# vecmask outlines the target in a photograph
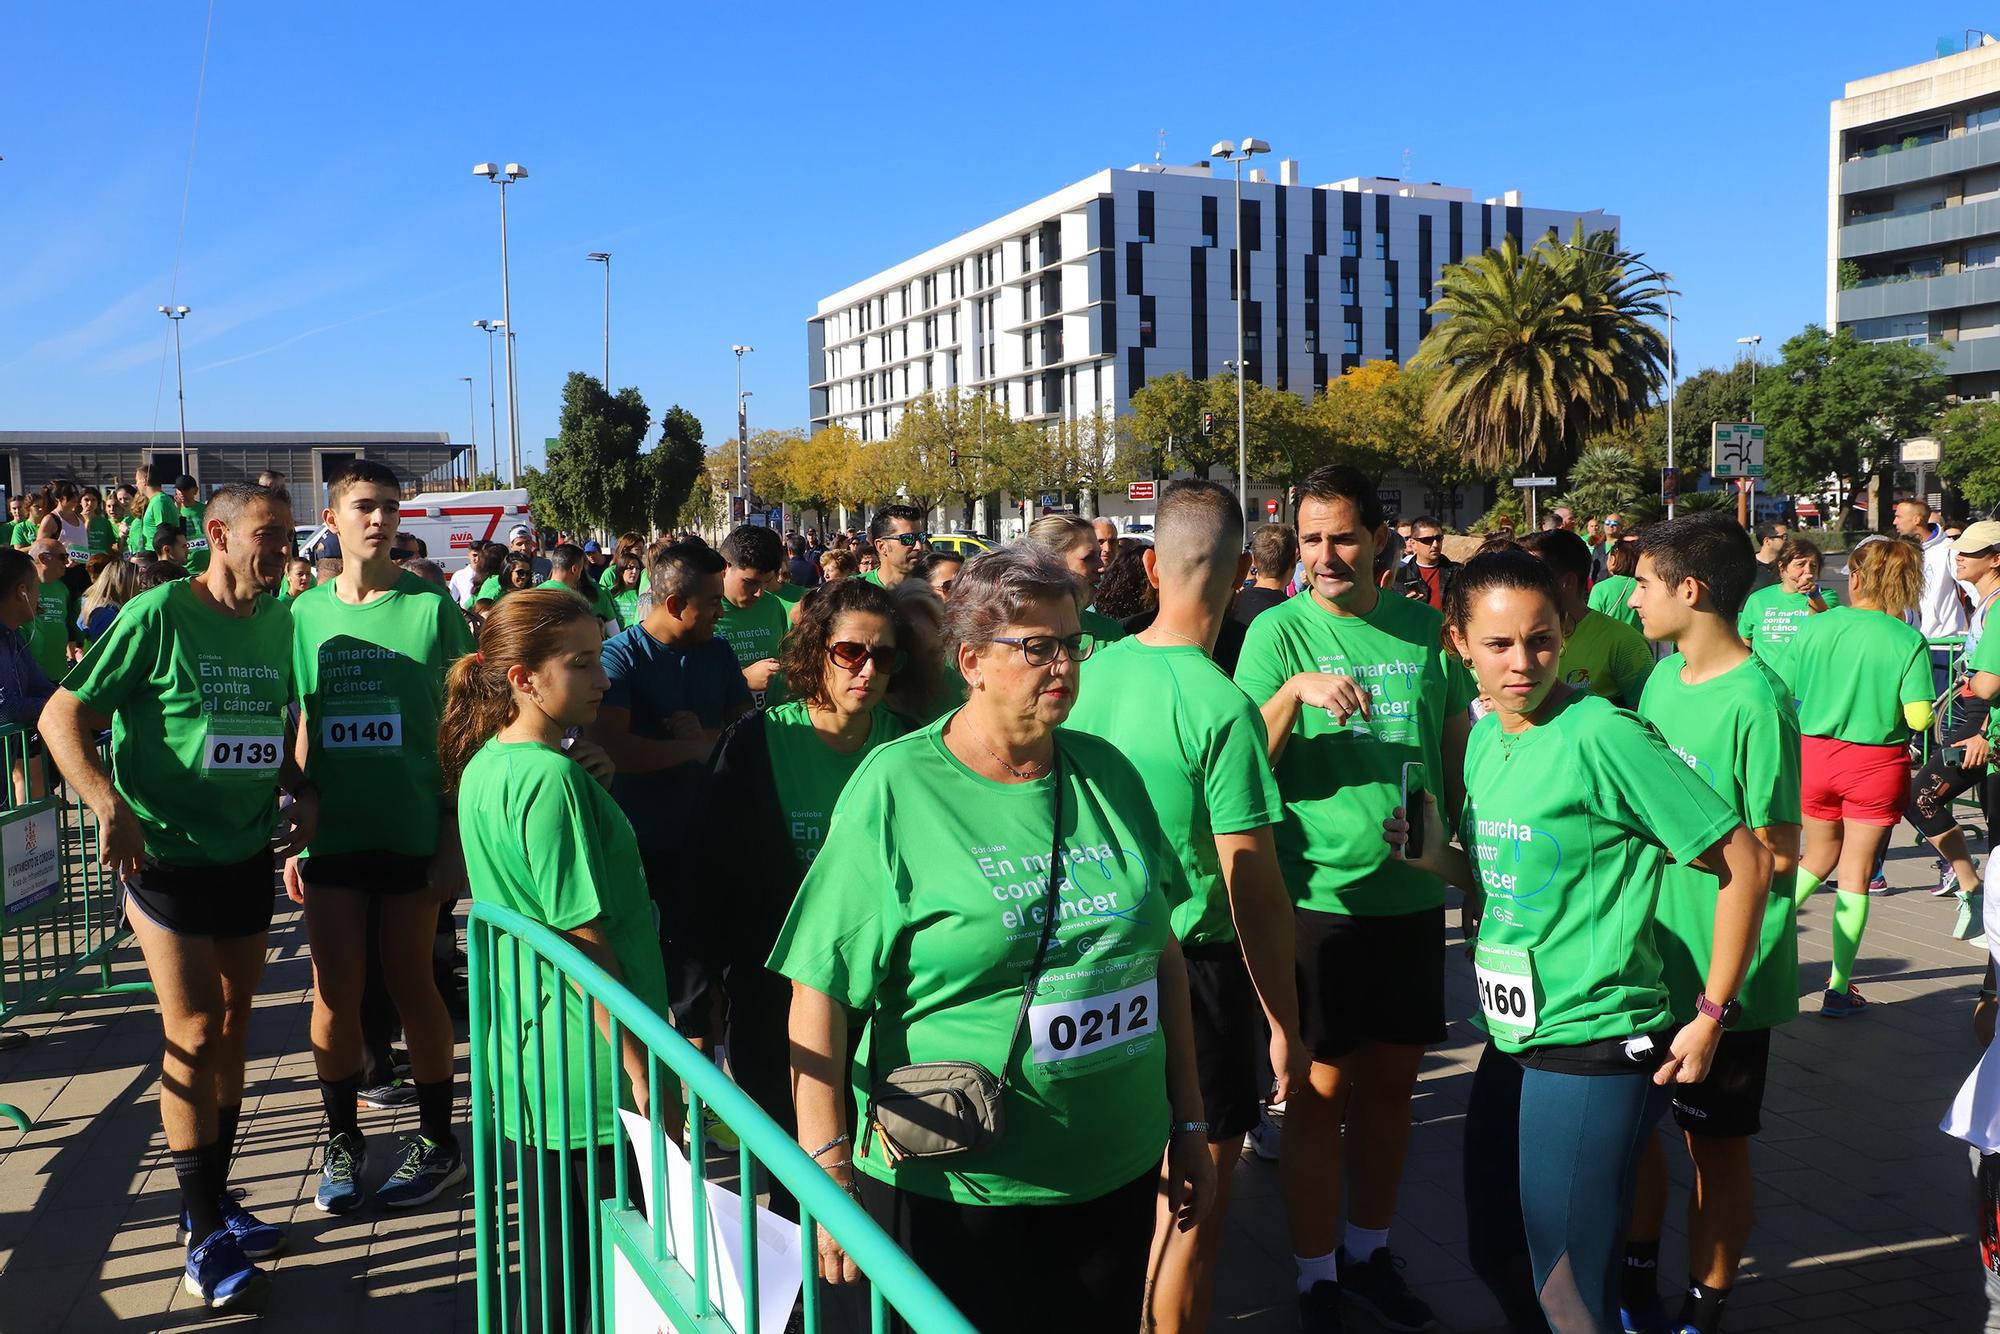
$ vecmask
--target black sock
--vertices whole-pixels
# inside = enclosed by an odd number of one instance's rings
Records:
[[[218,1164],[218,1180],[225,1191],[227,1186],[227,1179],[236,1149],[241,1110],[241,1104],[218,1104],[218,1136],[217,1140]]]
[[[1628,1241],[1621,1282],[1621,1301],[1626,1311],[1636,1314],[1642,1312],[1658,1301],[1657,1269],[1660,1244],[1657,1239],[1652,1241]]]
[[[171,1157],[183,1198],[183,1206],[189,1217],[192,1245],[198,1245],[221,1228],[221,1183],[215,1176],[215,1145],[211,1144],[188,1150],[172,1152]]]
[[[456,1144],[452,1129],[453,1105],[453,1085],[450,1079],[431,1083],[415,1082],[420,1131],[425,1137],[438,1144]]]
[[[1684,1298],[1678,1323],[1682,1326],[1692,1326],[1702,1334],[1718,1334],[1723,1314],[1731,1289],[1705,1286],[1696,1282],[1691,1278]]]
[[[358,1136],[358,1093],[361,1086],[361,1076],[357,1074],[341,1079],[320,1081],[323,1105],[327,1115],[330,1136],[344,1133]]]

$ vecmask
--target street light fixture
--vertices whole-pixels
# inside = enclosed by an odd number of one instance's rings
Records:
[[[1271,152],[1268,142],[1248,136],[1238,145],[1230,140],[1219,141],[1211,148],[1211,155],[1235,165],[1235,210],[1233,226],[1233,240],[1235,252],[1236,376],[1238,431],[1238,485],[1239,505],[1243,510],[1246,535],[1253,521],[1247,495],[1246,418],[1244,380],[1244,306],[1247,283],[1247,252],[1242,235],[1242,163],[1253,155]]]
[[[518,400],[518,387],[511,313],[506,202],[506,186],[529,176],[522,164],[511,162],[503,165],[483,161],[473,166],[473,173],[497,184],[500,188],[501,247],[503,289],[503,323],[509,334],[505,350],[506,378],[509,389],[510,413],[509,448],[509,486],[519,486],[521,463]]]
[[[168,306],[159,304],[157,311],[172,320],[175,348],[177,399],[179,418],[179,446],[182,456],[182,470],[187,470],[184,381],[182,363],[181,323],[191,311],[187,305]]]
[[[605,289],[604,308],[604,355],[604,387],[607,394],[612,392],[610,376],[610,353],[611,331],[610,319],[611,299],[611,252],[594,251],[587,254],[587,261],[601,263],[604,268]]]
[[[1758,361],[1758,350],[1762,341],[1761,333],[1737,338],[1735,343],[1749,346],[1751,381],[1750,387],[1753,398],[1755,386]],[[1750,419],[1754,422],[1754,402]]]
[[[750,394],[742,389],[742,368],[744,356],[756,349],[748,345],[731,345],[731,351],[735,355],[738,428],[738,442],[735,498],[745,519],[747,519],[747,413],[745,401]],[[737,521],[733,510],[731,522]]]
[[[459,379],[466,384],[468,395],[468,418],[471,454],[471,469],[467,472],[468,483],[477,470],[478,451],[476,433],[476,403],[473,376],[460,376]]]
[[[493,335],[506,329],[506,322],[481,319],[473,321],[473,326],[485,332],[488,338],[489,388],[489,434],[492,444],[494,461],[493,474],[497,480],[499,472],[499,439],[497,431],[497,416],[494,403],[494,368]],[[475,450],[474,468],[475,480],[477,480],[478,464]]]
[[[1608,252],[1563,242],[1564,249],[1611,259],[1647,274],[1659,283],[1667,306],[1667,363],[1668,382],[1666,399],[1667,471],[1675,477],[1674,498],[1678,496],[1678,475],[1675,469],[1674,408],[1675,368],[1673,344],[1673,328],[1674,324],[1672,276],[1643,261],[1638,255]],[[1669,500],[1666,507],[1667,519],[1675,516],[1675,500]]]

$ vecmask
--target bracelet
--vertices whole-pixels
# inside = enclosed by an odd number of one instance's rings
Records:
[[[809,1157],[816,1160],[829,1151],[849,1141],[850,1137],[848,1133],[844,1132],[827,1141],[816,1149],[810,1152]]]
[[[1173,1133],[1177,1134],[1186,1133],[1198,1133],[1204,1135],[1210,1134],[1210,1123],[1206,1121],[1186,1121],[1174,1123]]]
[[[853,1164],[851,1158],[841,1160],[837,1162],[822,1164],[823,1169],[829,1173],[842,1168],[851,1168]]]

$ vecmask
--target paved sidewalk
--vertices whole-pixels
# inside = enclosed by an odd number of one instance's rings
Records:
[[[1952,901],[1928,898],[1933,864],[1900,829],[1888,873],[1899,892],[1876,899],[1858,979],[1876,1005],[1864,1016],[1836,1025],[1809,1013],[1777,1034],[1765,1132],[1756,1149],[1761,1214],[1730,1321],[1731,1331],[1976,1331],[1978,1285],[1965,1154],[1934,1127],[1975,1056],[1966,1023],[1983,962],[1979,947],[1948,940]],[[179,1293],[174,1181],[161,1138],[155,1101],[160,1030],[149,1005],[122,998],[83,999],[15,1026],[33,1040],[0,1056],[0,1093],[38,1118],[27,1135],[0,1124],[0,1334],[178,1330],[249,1323],[247,1316],[212,1321]],[[317,1214],[309,1204],[322,1121],[307,1039],[311,999],[302,923],[283,899],[253,1027],[244,1145],[232,1178],[256,1213],[294,1223],[292,1252],[278,1260],[265,1320],[276,1330],[336,1332],[473,1330],[469,1210],[438,1206],[404,1218],[371,1211],[340,1221]],[[1454,1022],[1448,1043],[1426,1062],[1394,1244],[1408,1262],[1407,1276],[1454,1332],[1498,1329],[1498,1312],[1466,1264],[1459,1186],[1461,1118],[1478,1049],[1466,1024]],[[1239,1170],[1214,1328],[1244,1334],[1275,1334],[1293,1329],[1291,1264],[1274,1166],[1247,1158]],[[1827,973],[1829,890],[1806,913],[1800,946],[1811,1010]],[[363,1112],[374,1180],[386,1174],[395,1133],[414,1128],[414,1113]],[[1678,1185],[1660,1272],[1668,1286],[1684,1276],[1678,1201],[1685,1197],[1685,1154],[1670,1155]],[[1474,1010],[1470,972],[1455,949],[1447,987],[1452,1015]],[[135,950],[119,954],[120,978],[139,977]]]

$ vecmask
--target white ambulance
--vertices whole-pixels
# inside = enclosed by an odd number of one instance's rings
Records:
[[[525,488],[461,492],[426,492],[402,501],[400,531],[423,541],[429,557],[449,574],[466,564],[471,544],[490,542],[507,543],[510,530],[519,524],[533,527]],[[330,544],[323,541],[333,535],[328,527],[321,524],[299,543],[301,553],[316,553],[323,547],[337,547],[337,536]]]

